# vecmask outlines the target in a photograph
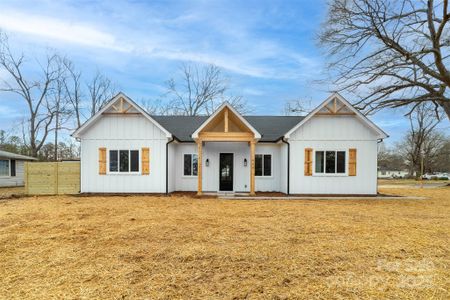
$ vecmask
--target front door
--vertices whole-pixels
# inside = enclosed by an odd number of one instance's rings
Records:
[[[220,153],[219,184],[219,190],[222,191],[233,191],[233,153]]]

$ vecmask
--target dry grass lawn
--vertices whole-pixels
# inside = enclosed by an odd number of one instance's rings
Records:
[[[433,189],[393,189],[380,192],[426,196],[428,200],[240,201],[140,196],[132,197],[73,197],[69,196],[35,197],[0,201],[0,297],[7,299],[92,299],[199,299],[299,299],[369,298],[412,299],[448,299],[450,295],[449,245],[450,239],[450,188]]]

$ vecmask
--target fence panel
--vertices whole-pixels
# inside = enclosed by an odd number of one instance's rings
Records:
[[[25,166],[25,185],[26,193],[32,195],[42,195],[65,194],[76,194],[80,192],[80,162],[27,162]]]

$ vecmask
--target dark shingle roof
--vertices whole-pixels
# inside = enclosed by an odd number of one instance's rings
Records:
[[[304,118],[303,116],[243,116],[262,136],[259,142],[274,142],[278,140]],[[207,120],[208,116],[151,116],[156,121],[179,140],[183,142],[193,142],[191,135],[203,122]]]

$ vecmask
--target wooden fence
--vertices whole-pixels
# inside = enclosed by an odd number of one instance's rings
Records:
[[[80,162],[27,162],[25,166],[24,176],[25,178],[25,190],[27,194],[34,195],[72,194],[76,194],[80,192]]]

